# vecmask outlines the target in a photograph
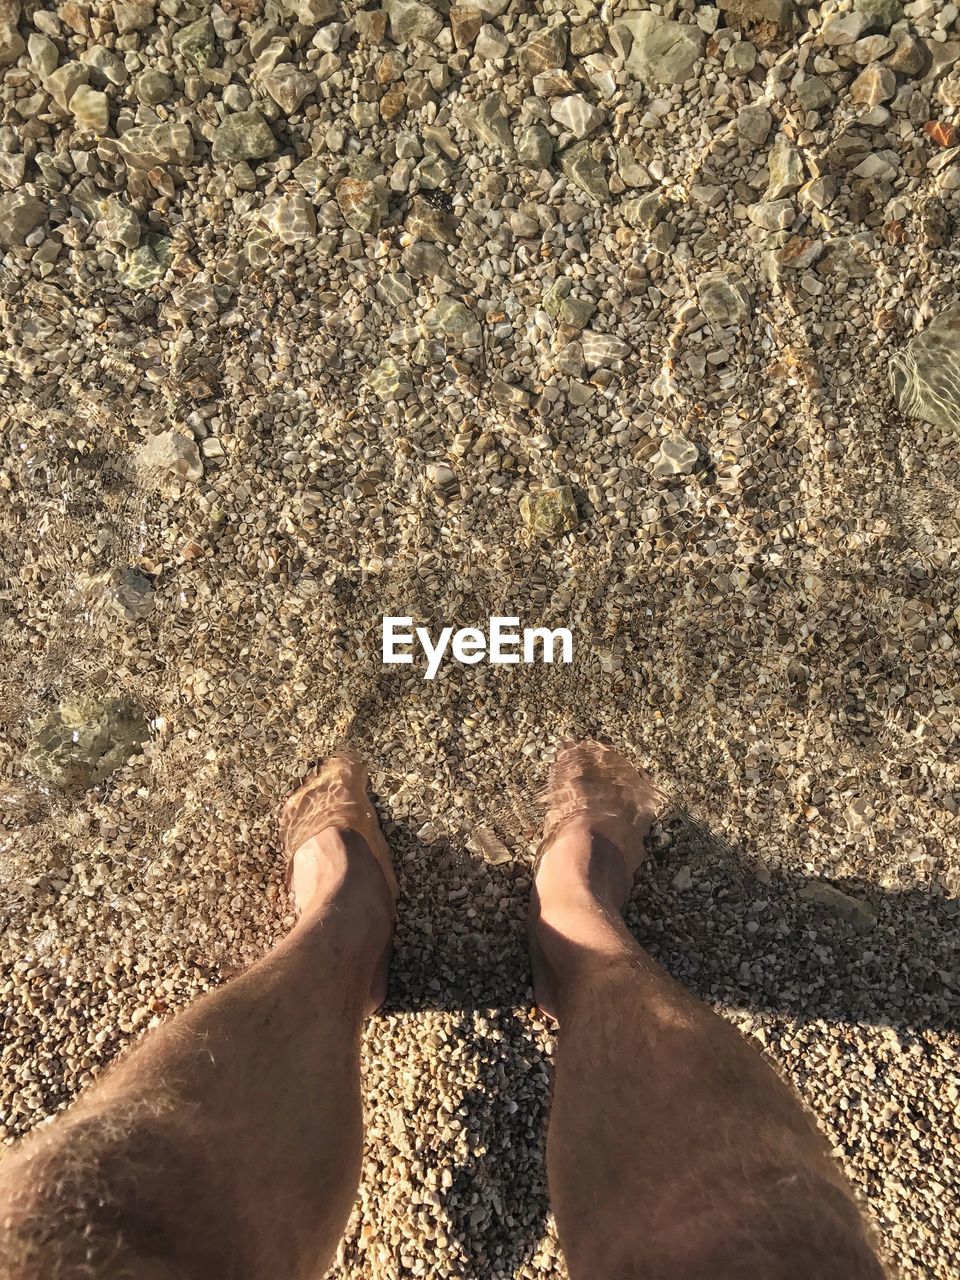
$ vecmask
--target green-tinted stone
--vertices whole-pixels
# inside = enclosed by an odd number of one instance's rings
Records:
[[[522,519],[534,535],[544,537],[557,537],[578,527],[579,518],[572,491],[569,486],[563,485],[526,495],[521,499],[520,510]]]
[[[388,356],[372,371],[368,378],[369,386],[382,401],[395,401],[405,398],[413,389],[409,368]]]
[[[854,10],[869,18],[871,29],[877,31],[886,31],[903,17],[903,7],[899,0],[854,0]]]
[[[82,697],[74,701],[66,701],[31,726],[31,742],[27,755],[28,765],[36,774],[66,791],[74,792],[86,790],[104,780],[133,755],[139,752],[150,735],[142,712],[131,701],[118,699],[99,701]]]
[[[481,341],[481,329],[480,324],[473,312],[463,303],[451,298],[442,298],[428,315],[425,322],[428,330],[466,347],[480,346]]]
[[[212,155],[215,160],[231,162],[253,159],[263,159],[273,154],[276,149],[276,141],[268,123],[258,110],[231,113],[216,129],[212,142]]]
[[[567,297],[559,306],[559,318],[561,322],[576,328],[584,328],[589,322],[596,310],[596,304],[589,299]]]
[[[215,62],[216,38],[213,23],[209,16],[204,16],[180,30],[174,37],[174,46],[183,57],[191,62],[201,72]]]
[[[568,180],[599,202],[606,202],[609,198],[609,190],[604,164],[595,156],[592,142],[585,140],[565,150],[561,158],[561,166]]]
[[[144,236],[141,245],[127,255],[125,267],[120,274],[120,281],[129,288],[136,290],[146,290],[163,279],[173,260],[173,240],[157,233],[149,233]]]

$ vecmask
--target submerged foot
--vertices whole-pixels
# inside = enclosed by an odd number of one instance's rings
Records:
[[[300,920],[321,919],[331,911],[354,913],[383,936],[383,946],[371,991],[371,1011],[385,1000],[392,943],[392,929],[398,890],[389,850],[367,791],[368,774],[362,760],[347,752],[328,757],[311,777],[285,802],[280,821],[280,833],[287,864],[287,885]]]
[[[549,959],[549,939],[560,938],[586,946],[610,935],[610,922],[618,919],[626,904],[661,797],[650,779],[612,748],[589,740],[563,747],[551,769],[547,788],[544,833],[538,855],[529,919],[530,944],[537,1005],[556,1018],[556,975]]]

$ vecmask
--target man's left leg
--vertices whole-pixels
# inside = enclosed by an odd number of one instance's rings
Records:
[[[152,1033],[67,1113],[28,1139],[0,1163],[0,1274],[7,1280],[280,1280],[320,1276],[334,1254],[356,1195],[362,1148],[359,1052],[362,1023],[384,994],[396,890],[388,853],[365,791],[366,773],[358,763],[336,756],[321,770],[319,789],[301,791],[288,808],[287,845],[293,851],[292,885],[301,918],[286,939],[252,969]]]

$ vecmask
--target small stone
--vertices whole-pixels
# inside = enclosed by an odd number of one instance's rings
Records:
[[[955,125],[942,121],[929,121],[924,126],[924,132],[937,146],[951,148],[957,146],[960,135],[960,131]]]
[[[772,283],[782,280],[785,273],[805,271],[817,261],[824,251],[822,241],[806,236],[792,236],[781,248],[765,251],[762,260],[763,269],[768,280]]]
[[[502,31],[494,25],[488,23],[481,26],[474,43],[474,54],[482,59],[496,61],[504,58],[510,50],[510,42]]]
[[[796,209],[792,201],[787,199],[761,202],[748,207],[747,214],[750,221],[755,225],[769,231],[775,231],[787,229],[791,226],[796,216]]]
[[[193,137],[188,125],[180,123],[165,123],[157,125],[149,125],[125,131],[120,138],[120,148],[129,165],[149,169],[159,165],[175,164],[186,165],[192,161],[194,153]]]
[[[607,38],[607,27],[601,20],[593,19],[572,28],[569,38],[570,52],[577,57],[583,57],[598,52],[604,48]],[[563,59],[557,65],[562,65]]]
[[[125,64],[113,51],[101,45],[89,47],[81,56],[81,61],[90,67],[95,76],[95,83],[99,84],[104,82],[119,86],[126,83],[128,76]]]
[[[707,37],[699,28],[691,24],[675,22],[648,11],[627,12],[618,18],[617,26],[628,31],[632,38],[632,44],[624,65],[627,71],[636,75],[648,85],[665,84],[682,84],[692,76],[695,66],[704,53]]]
[[[700,310],[711,324],[722,328],[739,327],[749,320],[752,309],[752,295],[742,279],[732,273],[719,269],[702,276],[697,283],[697,287]]]
[[[685,865],[680,867],[671,880],[671,887],[675,892],[682,893],[687,891],[693,887],[694,882],[690,867]]]
[[[558,314],[560,322],[573,328],[583,329],[596,312],[596,305],[591,299],[579,297],[567,297],[560,304]]]
[[[623,202],[621,206],[621,211],[625,220],[630,226],[652,230],[662,219],[668,207],[667,201],[659,191],[653,191],[642,196],[629,199]]]
[[[847,13],[834,13],[827,17],[820,29],[820,37],[825,45],[842,46],[853,44],[865,33],[870,25],[870,20],[861,12],[849,12]]]
[[[124,621],[133,622],[145,616],[151,610],[154,594],[154,588],[152,580],[136,569],[126,568],[116,570],[109,575],[105,585],[108,604]]]
[[[565,276],[560,276],[545,291],[542,300],[542,307],[548,316],[557,319],[563,301],[569,296],[572,290],[572,282],[570,278]]]
[[[418,194],[412,201],[405,223],[407,230],[415,237],[441,245],[453,244],[457,238],[456,222],[452,216],[430,203]]]
[[[536,169],[548,169],[553,157],[554,143],[549,131],[543,125],[531,125],[521,133],[517,148],[517,155],[520,162],[528,167]]]
[[[530,78],[542,73],[562,68],[566,60],[568,43],[568,28],[565,23],[544,28],[533,35],[520,50],[519,57],[520,69]]]
[[[799,199],[802,207],[810,207],[820,210],[825,209],[836,196],[839,186],[837,178],[829,175],[824,175],[813,179],[806,183],[800,188]]]
[[[155,9],[153,3],[124,3],[118,2],[113,5],[113,19],[119,34],[123,35],[144,29],[152,24],[154,20]]]
[[[866,65],[874,62],[878,62],[895,49],[895,42],[885,35],[871,35],[862,38],[849,48],[849,53],[859,65]]]
[[[949,242],[952,229],[952,221],[947,207],[943,201],[937,197],[927,197],[922,203],[918,211],[918,228],[921,241],[929,247],[940,248]]]
[[[448,296],[439,301],[425,319],[425,325],[428,331],[449,339],[464,347],[477,347],[481,345],[482,336],[480,324],[473,312],[463,303]]]
[[[624,340],[612,334],[590,331],[586,331],[582,334],[581,341],[584,363],[588,371],[592,373],[599,368],[611,366],[618,366],[621,361],[630,354],[631,348]],[[569,300],[561,306],[561,313],[568,304]]]
[[[897,81],[895,73],[887,67],[879,64],[875,64],[865,68],[851,85],[851,98],[854,102],[872,108],[894,96],[897,90]]]
[[[227,162],[266,158],[276,152],[276,140],[266,120],[258,110],[230,114],[215,130],[212,142],[212,155],[215,160]]]
[[[548,99],[554,97],[575,92],[578,86],[572,75],[560,69],[538,73],[533,79],[533,91],[536,96]]]
[[[199,481],[203,475],[203,468],[197,445],[192,437],[172,429],[151,436],[144,442],[137,454],[137,465],[142,474],[166,493],[177,495],[190,483]]]
[[[164,73],[155,69],[147,69],[141,73],[136,82],[135,91],[139,101],[147,105],[157,105],[167,100],[171,94],[173,89],[172,79]]]
[[[0,196],[0,245],[9,246],[22,245],[30,234],[46,223],[48,216],[47,207],[42,201],[25,191],[16,191]]]
[[[0,21],[0,66],[8,66],[16,62],[26,50],[26,43],[13,23],[6,21]]]
[[[147,290],[163,280],[173,261],[173,242],[171,238],[152,232],[144,236],[141,244],[128,254],[125,265],[119,276],[120,281],[128,288],[137,291]]]
[[[358,35],[369,43],[375,45],[381,45],[385,39],[387,23],[387,15],[382,9],[374,10],[359,10],[356,14],[354,19]]]
[[[130,700],[81,698],[74,701],[65,701],[31,726],[27,758],[28,765],[37,775],[68,793],[82,792],[104,781],[132,756],[139,753],[150,735],[144,715]]]
[[[816,904],[839,916],[851,924],[858,933],[870,932],[876,924],[877,914],[873,907],[867,902],[847,894],[825,881],[810,880],[800,888],[798,896],[803,900]]]
[[[610,198],[605,168],[601,161],[595,156],[591,142],[587,140],[578,143],[564,151],[561,157],[561,167],[568,180],[599,202],[605,202]]]
[[[288,245],[311,239],[315,236],[317,228],[317,219],[314,207],[303,191],[292,192],[273,202],[265,217],[266,224],[277,238],[283,243]]]
[[[78,61],[69,61],[60,66],[46,78],[43,86],[61,109],[67,111],[72,97],[80,86],[87,83],[90,72],[88,67]]]
[[[0,184],[11,190],[15,190],[20,187],[25,178],[27,163],[27,157],[22,153],[0,153]]]
[[[448,256],[436,245],[423,240],[406,246],[401,256],[401,263],[414,279],[420,280],[424,279],[429,280],[446,276],[450,270]]]
[[[903,7],[900,0],[854,0],[854,9],[866,19],[869,25],[867,29],[877,31],[887,31],[903,18]]]
[[[803,162],[799,150],[781,137],[770,151],[768,161],[769,183],[765,198],[769,201],[775,201],[798,190],[803,183],[805,176]]]
[[[737,114],[736,123],[736,128],[739,135],[748,141],[758,146],[763,145],[769,134],[772,124],[772,114],[767,108],[761,105],[747,105],[740,108]]]
[[[278,7],[284,12],[295,18],[305,25],[315,25],[334,17],[337,12],[338,6],[337,0],[279,0]]]
[[[795,0],[718,0],[719,9],[738,20],[740,24],[748,22],[771,23],[781,28],[786,28],[792,24],[795,13]]]
[[[489,93],[478,103],[464,109],[462,113],[463,121],[476,135],[485,144],[505,150],[512,150],[513,140],[503,95],[499,93]]]
[[[355,230],[363,234],[376,232],[387,212],[388,202],[387,192],[379,183],[366,179],[348,177],[341,180],[336,187],[336,200],[347,224]]]
[[[139,244],[141,233],[140,223],[136,212],[117,197],[111,196],[103,200],[101,217],[98,224],[98,229],[106,241],[120,244],[129,249],[135,249]]]
[[[891,357],[892,385],[897,404],[906,416],[920,419],[942,428],[960,431],[960,304],[955,304],[932,320],[923,332],[915,336],[902,350]]]
[[[652,472],[655,477],[663,479],[692,472],[699,458],[699,451],[696,445],[679,433],[673,433],[662,441],[659,450],[652,460]]]
[[[289,64],[280,64],[270,73],[262,77],[261,82],[265,90],[287,116],[297,111],[305,99],[316,90],[317,78],[315,74],[301,71]]]
[[[174,47],[184,59],[190,62],[201,72],[213,64],[216,58],[216,36],[212,20],[209,15],[205,15],[178,31],[173,40]]]
[[[404,112],[406,105],[406,91],[404,86],[399,84],[393,86],[383,94],[379,102],[379,110],[381,118],[385,121],[390,122],[397,120]]]
[[[325,22],[336,15],[338,8],[338,0],[280,0],[281,9],[291,14],[305,25],[314,25]]]
[[[732,46],[728,51],[724,60],[724,70],[727,74],[740,76],[747,75],[754,70],[757,60],[757,51],[753,44],[746,41],[740,41]]]
[[[42,81],[46,80],[56,69],[59,61],[59,51],[55,43],[47,36],[34,32],[28,37],[27,48],[33,66]]]
[[[911,76],[919,75],[927,63],[929,55],[923,43],[914,36],[907,34],[901,38],[894,51],[885,61],[887,67],[896,72]]]
[[[391,357],[387,357],[372,371],[368,378],[368,385],[380,399],[386,402],[402,400],[413,391],[413,383],[408,366],[398,362]]]
[[[317,33],[312,42],[314,47],[325,53],[335,53],[339,47],[343,31],[343,24],[338,22],[332,22],[321,28]]]
[[[449,15],[454,44],[458,50],[465,50],[470,49],[477,37],[483,24],[483,17],[479,9],[471,6],[455,6],[450,9]]]
[[[578,94],[556,99],[551,105],[551,115],[553,119],[574,134],[575,138],[582,139],[595,130],[603,121],[603,113],[583,96]]]
[[[805,78],[796,91],[797,100],[805,111],[818,111],[829,105],[833,98],[833,93],[825,81],[820,76],[810,76]]]
[[[391,36],[397,44],[402,47],[408,44],[434,41],[444,25],[442,16],[434,9],[415,0],[385,0],[383,7],[389,18]]]
[[[70,108],[80,128],[99,135],[107,133],[109,126],[109,102],[105,93],[92,89],[86,85],[80,85],[70,100]]]
[[[564,485],[524,495],[520,503],[521,517],[534,536],[556,538],[579,527],[579,517],[571,488]]]
[[[677,233],[676,227],[672,222],[662,221],[653,230],[650,237],[651,247],[661,254],[665,254],[675,240]]]
[[[252,101],[252,95],[245,85],[232,83],[224,89],[222,97],[223,105],[231,112],[243,111],[249,109]]]

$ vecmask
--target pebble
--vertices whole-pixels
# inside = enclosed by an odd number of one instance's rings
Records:
[[[239,111],[230,115],[217,127],[212,140],[212,154],[215,160],[229,162],[265,159],[276,151],[276,141],[268,123],[260,111],[254,109],[247,111]]]
[[[663,440],[652,462],[652,473],[658,478],[665,479],[680,475],[685,475],[692,472],[699,458],[699,451],[694,443],[679,433],[674,433]]]
[[[960,431],[960,306],[955,305],[937,316],[899,352],[895,353],[891,361],[893,388],[899,406],[904,414],[955,431]]]
[[[573,494],[569,486],[563,485],[551,488],[545,488],[535,493],[523,495],[520,504],[520,511],[524,522],[535,537],[555,538],[578,527],[579,517]]]
[[[622,13],[617,24],[632,37],[632,43],[625,61],[625,68],[649,85],[668,85],[681,84],[690,78],[698,61],[703,55],[707,38],[700,29],[690,24],[672,21],[646,10]]]

